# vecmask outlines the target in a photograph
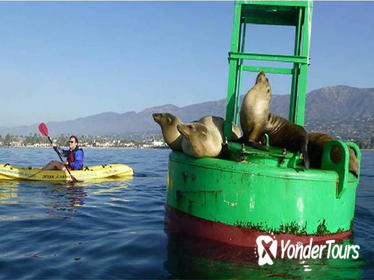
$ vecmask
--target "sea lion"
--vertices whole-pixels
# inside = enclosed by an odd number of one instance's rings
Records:
[[[271,113],[269,113],[267,121],[265,128],[265,132],[269,135],[269,143],[271,146],[275,146],[288,149],[293,152],[297,152],[299,151],[302,153],[306,169],[309,169],[310,163],[308,153],[308,133],[303,127],[290,122],[286,119]]]
[[[182,151],[182,147],[181,145],[182,141],[182,137],[183,137],[178,130],[177,127],[178,124],[182,124],[181,120],[177,117],[169,113],[155,113],[153,114],[152,114],[154,121],[160,125],[164,139],[164,140],[171,149],[175,151]]]
[[[319,132],[309,132],[309,138],[308,151],[310,159],[310,164],[312,168],[321,168],[323,148],[325,144],[335,139],[331,136],[325,133]],[[358,173],[359,165],[355,151],[351,148],[349,148],[349,171],[358,177]],[[337,148],[333,148],[331,151],[331,157],[332,161],[336,163],[341,160],[341,151]]]
[[[210,116],[206,116],[195,122],[184,124],[178,124],[177,128],[182,135],[184,136],[182,140],[182,149],[184,153],[197,158],[204,157],[217,157],[221,153],[222,149],[222,145],[224,141],[223,129],[224,119],[220,117]],[[236,139],[240,138],[241,134],[240,129],[235,125],[233,125],[233,138]]]
[[[271,89],[269,81],[264,72],[260,72],[257,76],[255,85],[248,91],[243,100],[242,105],[240,111],[240,124],[243,131],[243,140],[250,145],[257,147],[260,145],[256,144],[259,142],[264,134],[270,111]]]
[[[265,132],[269,135],[270,145],[288,149],[294,152],[299,151],[303,154],[305,167],[309,169],[309,162],[307,150],[308,139],[308,135],[303,127],[296,125],[281,117],[270,113],[271,87],[269,81],[264,72],[260,72],[257,76],[255,86],[249,90],[244,98],[240,111],[240,122],[243,132],[243,140],[251,146],[261,149],[265,149],[257,143],[263,138]]]

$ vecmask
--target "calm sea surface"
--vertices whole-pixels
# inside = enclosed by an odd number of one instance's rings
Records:
[[[270,276],[274,279],[280,278],[355,279],[374,279],[374,151],[363,151],[361,179],[357,194],[353,236],[349,242],[360,245],[360,258],[356,260],[277,260],[273,266],[259,267],[256,262],[243,260],[240,256],[247,254],[241,249],[201,240],[169,236],[164,230],[164,214],[166,183],[169,150],[105,149],[85,149],[85,164],[90,165],[110,163],[124,163],[133,167],[135,173],[132,179],[124,181],[93,183],[83,183],[72,188],[66,185],[38,182],[0,182],[0,279],[47,279],[55,278],[78,279],[181,278],[266,278]],[[0,162],[24,166],[40,166],[56,157],[52,149],[20,148],[0,148]]]

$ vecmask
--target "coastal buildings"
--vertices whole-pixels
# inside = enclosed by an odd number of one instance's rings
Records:
[[[161,136],[157,136],[147,137],[143,139],[135,140],[126,139],[120,138],[117,139],[112,137],[101,137],[97,136],[93,137],[83,136],[79,138],[81,147],[104,148],[168,148],[168,147]],[[4,138],[0,136],[0,146],[11,147],[43,147],[47,148],[51,147],[50,143],[46,141],[45,137],[35,135],[33,136],[20,136],[8,135]],[[61,146],[67,146],[68,137],[62,136],[56,138],[56,143]]]

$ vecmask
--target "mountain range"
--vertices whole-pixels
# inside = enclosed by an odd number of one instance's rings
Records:
[[[348,137],[356,135],[354,131],[358,129],[357,122],[364,126],[362,134],[366,137],[374,134],[374,88],[358,88],[340,85],[327,87],[311,91],[307,95],[305,117],[307,129],[314,130],[324,130],[334,134],[343,134]],[[222,99],[217,101],[206,102],[180,107],[170,104],[145,109],[139,112],[132,111],[123,113],[107,112],[67,121],[55,122],[51,122],[47,123],[51,135],[67,134],[104,136],[109,135],[127,136],[132,134],[147,133],[155,133],[160,132],[159,126],[153,121],[151,114],[155,112],[168,112],[178,116],[185,122],[196,120],[206,115],[224,116],[226,99]],[[271,102],[271,112],[288,118],[289,95],[273,95]],[[33,125],[12,127],[0,127],[0,134],[4,136],[5,134],[24,135],[38,133],[37,124]]]

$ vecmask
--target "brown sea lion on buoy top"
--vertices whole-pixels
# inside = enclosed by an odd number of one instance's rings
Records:
[[[323,149],[324,145],[329,142],[336,139],[331,136],[325,133],[319,132],[309,132],[309,138],[308,151],[310,159],[310,164],[312,168],[321,168]],[[355,151],[351,148],[349,148],[349,171],[358,177],[358,173],[359,165]],[[331,157],[332,161],[336,163],[341,160],[341,151],[337,148],[333,148],[331,151]]]
[[[182,124],[181,120],[177,117],[169,113],[156,113],[152,114],[154,121],[160,125],[164,139],[164,140],[171,149],[175,151],[182,151],[181,142],[182,144],[182,137],[183,137],[178,130],[177,127],[178,124]]]
[[[256,148],[265,149],[258,143],[262,138],[266,132],[269,136],[270,145],[288,149],[289,150],[295,152],[299,151],[303,154],[305,167],[309,169],[309,162],[307,150],[308,139],[308,135],[303,127],[296,125],[281,117],[270,113],[271,88],[269,81],[264,72],[260,72],[257,77],[255,86],[247,92],[242,104],[240,112],[240,121],[243,132],[243,137],[242,141]]]
[[[243,141],[250,145],[261,149],[261,147],[258,143],[264,135],[266,126],[270,112],[271,89],[270,84],[264,72],[260,72],[257,76],[255,86],[250,89],[245,96],[242,103],[240,111],[240,124],[243,131]]]
[[[293,152],[302,152],[305,168],[309,169],[310,165],[309,157],[308,152],[308,133],[303,127],[290,122],[286,119],[276,115],[270,113],[268,116],[268,119],[265,130],[269,137],[269,143],[271,146],[275,146],[288,149]]]
[[[216,157],[221,154],[222,149],[222,145],[224,141],[223,129],[224,119],[220,117],[210,116],[206,116],[195,122],[184,124],[178,124],[177,128],[182,135],[184,136],[182,140],[182,149],[184,153],[197,158],[204,157]],[[235,125],[233,125],[233,139],[238,139],[241,135],[240,129]]]

